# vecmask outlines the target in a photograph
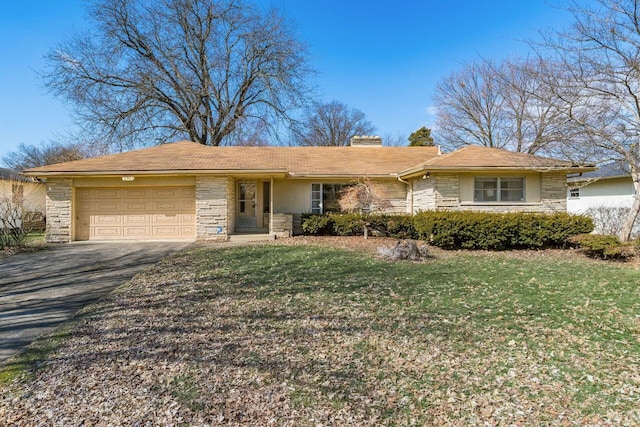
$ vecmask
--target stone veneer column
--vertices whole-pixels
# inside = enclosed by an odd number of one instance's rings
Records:
[[[66,243],[71,241],[72,231],[72,205],[73,183],[73,179],[60,179],[52,178],[47,180],[46,187],[47,187],[46,198],[46,241],[52,243]]]
[[[566,171],[562,171],[558,172],[549,172],[541,174],[541,201],[544,211],[551,212],[566,212],[567,205],[566,200],[566,191],[567,175]]]
[[[217,177],[197,176],[196,181],[196,236],[198,240],[227,240],[229,232],[228,225],[228,209],[227,186],[228,177]]]

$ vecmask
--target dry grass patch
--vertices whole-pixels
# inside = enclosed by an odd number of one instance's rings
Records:
[[[565,260],[551,256],[532,259],[448,253],[448,257],[422,263],[388,263],[358,252],[308,246],[263,245],[220,249],[203,247],[181,253],[136,277],[131,283],[81,315],[63,345],[41,362],[33,377],[7,385],[0,400],[0,423],[19,425],[137,424],[207,425],[380,425],[639,424],[640,414],[637,403],[640,391],[640,273],[632,268],[577,259]]]

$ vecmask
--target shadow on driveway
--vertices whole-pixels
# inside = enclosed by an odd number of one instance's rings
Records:
[[[39,336],[67,320],[83,307],[109,293],[116,287],[128,281],[136,274],[170,254],[188,246],[189,242],[75,242],[56,246],[34,253],[22,253],[0,260],[0,364],[32,342]]]

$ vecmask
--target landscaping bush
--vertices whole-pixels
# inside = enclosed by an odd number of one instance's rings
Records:
[[[306,235],[333,235],[333,222],[330,215],[302,214],[301,218],[303,233]]]
[[[621,242],[618,237],[612,235],[590,234],[582,234],[569,238],[569,243],[583,250],[586,255],[593,258],[616,260],[625,260],[638,255],[640,242]]]
[[[382,235],[405,239],[420,239],[446,249],[481,249],[494,250],[563,247],[571,236],[591,232],[593,228],[593,221],[585,216],[562,213],[554,214],[520,213],[493,213],[466,211],[424,211],[413,216],[407,215],[378,215],[342,214],[310,215],[303,218],[303,228],[305,234],[318,235],[332,234],[341,236],[362,235],[363,224]]]

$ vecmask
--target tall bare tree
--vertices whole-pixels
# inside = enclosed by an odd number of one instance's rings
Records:
[[[227,143],[255,124],[264,123],[275,129],[284,121],[290,120],[290,112],[301,106],[306,95],[307,79],[311,71],[307,64],[306,49],[295,37],[291,28],[275,9],[265,11],[242,0],[92,0],[89,7],[90,32],[76,35],[53,50],[47,57],[49,66],[44,76],[46,86],[55,94],[71,102],[87,131],[122,147],[164,142],[173,138],[186,138],[202,144],[215,145]]]
[[[375,131],[375,127],[366,118],[365,114],[359,110],[337,101],[334,101],[326,103],[316,102],[306,114],[301,121],[301,127],[295,132],[294,139],[298,145],[309,146],[347,146],[350,142],[350,138],[356,135],[370,135]]]
[[[463,145],[476,144],[533,154],[561,149],[562,144],[574,137],[575,129],[566,113],[566,105],[559,102],[553,91],[548,85],[558,70],[554,64],[542,59],[522,59],[518,60],[507,60],[497,63],[486,61],[467,65],[460,71],[454,73],[437,85],[434,99],[438,107],[437,122],[440,137],[451,147],[457,148]]]
[[[455,72],[436,84],[434,98],[437,109],[436,126],[440,139],[451,148],[456,148],[464,145],[473,144],[483,145],[488,147],[503,148],[510,139],[510,129],[503,124],[507,120],[505,108],[505,100],[502,94],[499,80],[495,78],[494,66],[487,62],[479,62],[465,65],[462,70]]]
[[[640,213],[640,0],[597,0],[589,5],[576,1],[571,3],[570,10],[573,14],[574,23],[568,30],[547,35],[539,48],[542,55],[549,56],[563,67],[566,77],[557,81],[554,91],[558,99],[567,104],[570,119],[585,132],[586,136],[582,142],[597,150],[608,153],[610,158],[622,159],[628,164],[636,193],[631,210],[624,222],[620,235],[623,240],[628,240]]]

